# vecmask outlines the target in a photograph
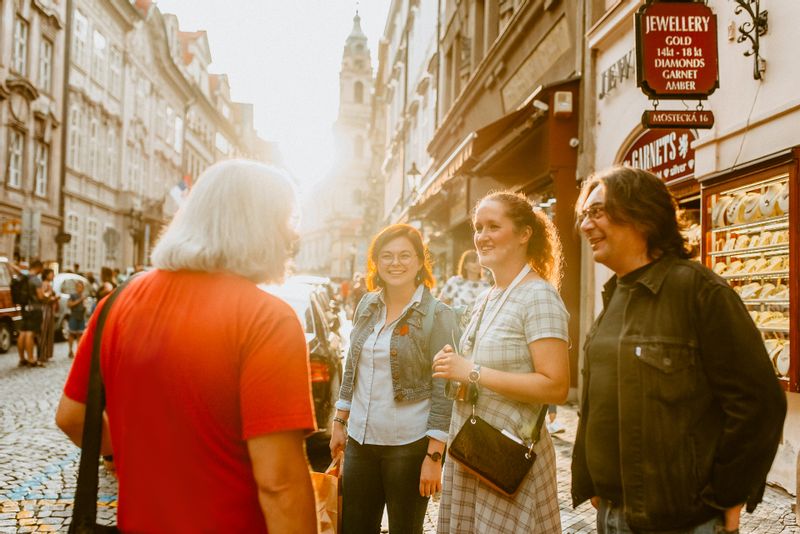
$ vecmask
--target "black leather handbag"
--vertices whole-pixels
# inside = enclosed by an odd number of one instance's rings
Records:
[[[540,432],[547,410],[547,405],[543,405],[532,433],[532,442],[529,447],[510,438],[475,414],[475,406],[473,403],[473,413],[458,432],[450,445],[448,452],[452,458],[487,484],[508,496],[515,495],[534,463],[536,456],[533,450],[540,437]]]
[[[104,325],[113,303],[130,279],[114,290],[102,307],[94,333],[93,346],[87,399],[76,492],[71,522],[68,530],[68,534],[109,534],[120,533],[115,525],[101,525],[96,523],[100,452],[102,436],[103,413],[105,406],[105,394],[100,367],[100,352]]]

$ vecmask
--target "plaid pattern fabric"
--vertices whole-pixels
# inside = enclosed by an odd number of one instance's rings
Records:
[[[516,495],[510,498],[485,485],[448,457],[444,467],[444,481],[439,513],[438,533],[512,533],[525,532],[547,534],[561,532],[557,487],[555,453],[551,439],[543,426],[542,438],[535,448],[537,459]],[[553,337],[568,341],[568,314],[556,290],[543,280],[532,280],[516,287],[491,323],[481,325],[474,353],[476,362],[490,368],[510,372],[526,373],[534,370],[527,344],[538,339]],[[506,429],[528,441],[540,406],[511,400],[482,387],[475,412],[499,430]],[[471,414],[471,406],[464,402],[455,402],[449,435],[451,440]],[[484,315],[491,318],[499,301],[500,292],[492,292]],[[462,345],[476,322],[474,318],[461,340]]]

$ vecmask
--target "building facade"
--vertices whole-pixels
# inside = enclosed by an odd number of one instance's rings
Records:
[[[776,372],[787,393],[789,409],[782,442],[768,479],[795,494],[800,436],[800,369],[797,320],[800,309],[800,282],[797,277],[800,204],[798,158],[800,154],[800,105],[796,89],[800,80],[793,49],[793,21],[800,19],[800,5],[793,2],[761,2],[761,7],[769,7],[766,31],[759,38],[759,55],[767,63],[755,63],[750,41],[740,42],[741,26],[750,20],[746,12],[723,0],[709,0],[707,4],[717,16],[719,88],[705,101],[661,101],[658,109],[695,109],[699,104],[716,115],[712,129],[645,129],[641,123],[642,112],[654,106],[637,86],[634,17],[642,1],[597,1],[588,19],[595,21],[587,33],[584,102],[585,113],[581,175],[616,164],[627,164],[649,169],[664,179],[686,216],[695,225],[691,236],[700,250],[698,259],[722,275],[740,294],[763,335]],[[584,271],[583,324],[588,325],[602,307],[601,288],[612,273],[588,261]],[[735,261],[756,263],[761,259],[776,268],[735,271]],[[748,198],[765,206],[747,214],[736,206]],[[735,236],[732,246],[725,244]]]
[[[63,115],[63,61],[65,42],[66,9],[64,3],[47,0],[26,0],[0,3],[0,164],[2,180],[0,187],[0,222],[2,226],[0,237],[0,254],[11,257],[57,259],[56,238],[60,231],[61,221],[60,212],[61,192],[59,171],[62,154],[62,131],[65,126]]]
[[[507,189],[523,193],[552,217],[562,237],[566,267],[561,293],[569,310],[580,309],[580,243],[573,230],[572,206],[578,194],[577,159],[579,143],[580,81],[584,32],[582,2],[575,0],[480,0],[428,2],[392,2],[385,38],[388,48],[385,67],[380,65],[376,93],[384,95],[386,111],[375,116],[385,121],[386,148],[384,158],[385,212],[388,222],[403,221],[420,226],[433,257],[435,276],[442,282],[454,273],[461,253],[472,248],[471,208],[490,190]],[[570,350],[573,386],[577,385],[578,350],[575,344]],[[577,340],[579,326],[578,313],[571,314],[570,336]],[[400,91],[400,99],[393,102],[394,91]]]
[[[340,85],[339,114],[333,128],[335,151],[334,165],[329,174],[314,187],[314,192],[304,200],[302,236],[303,240],[296,264],[299,271],[322,274],[339,279],[351,279],[354,273],[364,269],[366,249],[371,235],[364,231],[364,210],[369,201],[368,179],[371,161],[370,135],[371,97],[373,84],[371,58],[366,36],[362,31],[360,18],[357,13],[353,20],[353,28],[345,43],[339,79]]]
[[[66,73],[54,68],[52,85],[59,88],[68,74],[67,110],[64,125],[66,140],[63,168],[50,147],[51,161],[57,177],[63,170],[63,186],[54,179],[51,215],[41,218],[52,223],[51,235],[43,234],[43,243],[55,243],[54,235],[61,234],[63,245],[41,253],[42,258],[59,261],[61,268],[97,273],[102,266],[125,267],[149,263],[149,254],[160,232],[176,210],[181,197],[173,193],[186,189],[206,167],[221,159],[251,154],[260,159],[275,157],[268,144],[258,138],[252,124],[252,112],[239,114],[231,98],[227,76],[208,73],[211,56],[205,32],[180,32],[177,16],[163,14],[150,0],[125,1],[74,0],[71,19],[69,61]],[[21,199],[11,199],[16,206],[25,205]],[[31,159],[39,149],[30,148]],[[59,59],[53,65],[64,65]]]

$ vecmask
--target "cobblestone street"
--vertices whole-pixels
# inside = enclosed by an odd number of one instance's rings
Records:
[[[66,356],[66,343],[60,343],[56,345],[54,360],[46,368],[38,369],[18,368],[16,349],[0,357],[0,505],[0,533],[35,532],[65,532],[71,512],[79,454],[77,449],[54,427],[54,412],[70,362]],[[559,410],[559,419],[567,428],[567,432],[555,438],[557,456],[563,531],[572,534],[594,532],[594,513],[590,505],[584,504],[576,510],[571,509],[569,494],[569,476],[570,454],[576,421],[575,409],[564,408]],[[800,533],[792,507],[793,499],[780,489],[768,488],[763,502],[753,515],[743,515],[741,533]],[[114,479],[102,473],[99,495],[99,520],[113,522],[116,514],[116,485]],[[431,502],[424,531],[434,533],[438,502]]]

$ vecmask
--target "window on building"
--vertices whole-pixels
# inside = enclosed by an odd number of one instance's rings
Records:
[[[88,271],[96,272],[98,269],[98,227],[99,229],[98,221],[94,219],[87,219],[86,242],[86,249],[84,266],[85,265]]]
[[[48,145],[38,140],[35,147],[35,178],[34,191],[37,196],[42,197],[47,197],[48,193],[49,175],[49,164],[50,150]]]
[[[22,174],[24,158],[24,145],[25,141],[24,136],[21,132],[13,129],[9,129],[8,152],[8,177],[7,186],[20,189],[22,181]]]
[[[86,167],[85,171],[94,178],[97,179],[98,155],[99,149],[98,145],[100,141],[99,136],[99,129],[97,117],[91,117],[89,124],[89,135],[87,150],[88,148]]]
[[[96,29],[93,34],[92,61],[92,75],[93,79],[101,84],[105,83],[107,79],[107,42],[105,36]]]
[[[18,15],[15,20],[13,42],[12,69],[21,76],[27,76],[27,59],[28,27],[28,23]]]
[[[84,69],[87,67],[87,50],[89,31],[88,19],[80,10],[76,10],[73,19],[73,32],[72,59],[75,64]]]
[[[183,140],[183,135],[184,123],[182,118],[176,116],[174,119],[174,128],[172,129],[174,137],[173,141],[173,145],[175,149],[180,154],[182,150]]]
[[[120,50],[115,47],[111,47],[109,57],[109,83],[108,85],[111,96],[118,100],[120,100],[122,96],[121,81],[122,77],[122,55]]]
[[[40,44],[39,65],[38,78],[39,88],[48,93],[52,90],[51,86],[52,82],[53,50],[53,46],[52,42],[42,36]]]
[[[354,101],[357,103],[363,103],[364,93],[364,86],[361,81],[357,81],[354,85]]]
[[[166,129],[165,122],[166,122],[164,102],[159,95],[153,98],[156,113],[155,114],[155,131],[158,138],[165,139]]]
[[[78,163],[80,152],[80,139],[81,119],[80,110],[78,104],[75,103],[71,105],[69,116],[67,164],[72,168],[77,170],[79,166]]]
[[[106,149],[106,174],[108,186],[116,187],[117,183],[118,156],[117,135],[116,126],[112,124],[109,124]]]
[[[79,256],[79,252],[81,249],[81,242],[82,240],[80,218],[75,212],[67,214],[65,224],[65,231],[71,235],[71,240],[64,248],[64,261],[65,265],[74,265],[75,263],[84,264]]]

